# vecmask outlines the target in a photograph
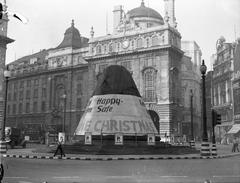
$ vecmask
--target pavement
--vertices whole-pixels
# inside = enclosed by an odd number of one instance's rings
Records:
[[[79,154],[66,154],[66,157],[55,156],[55,158],[52,153],[38,153],[34,152],[39,146],[46,147],[46,145],[36,144],[28,144],[26,148],[24,149],[20,148],[14,149],[8,149],[6,154],[2,154],[3,157],[17,158],[38,159],[53,159],[74,160],[93,160],[97,161],[104,160],[102,161],[115,160],[164,160],[185,159],[210,159],[225,158],[235,156],[240,156],[240,152],[231,153],[232,147],[232,145],[227,145],[217,144],[217,156],[210,156],[204,157],[199,154],[192,154],[170,155],[166,154],[156,155],[158,154],[150,155],[101,155]],[[196,143],[196,149],[200,151],[201,145],[200,143]]]

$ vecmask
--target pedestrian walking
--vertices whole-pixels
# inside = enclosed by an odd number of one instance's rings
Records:
[[[233,142],[232,152],[238,151],[239,152],[238,144],[238,140],[239,139],[235,138],[234,137]]]
[[[235,151],[238,151],[239,153],[239,146],[238,148],[239,142],[239,138],[236,138]]]
[[[60,137],[60,140],[58,141],[58,145],[56,150],[54,154],[55,157],[60,149],[60,153],[61,157],[64,156],[65,158],[65,153],[64,153],[62,145],[63,143],[63,137]]]

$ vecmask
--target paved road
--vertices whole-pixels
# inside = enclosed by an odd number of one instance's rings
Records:
[[[120,183],[118,182],[127,183],[186,183],[201,183],[210,178],[212,182],[225,183],[240,183],[240,156],[230,158],[205,160],[133,160],[111,161],[85,161],[63,160],[51,160],[29,159],[23,159],[5,158],[4,162],[5,166],[5,172],[4,183],[32,183],[30,182],[39,183],[45,181],[49,183],[80,183],[78,182],[91,183],[95,182],[104,183]]]

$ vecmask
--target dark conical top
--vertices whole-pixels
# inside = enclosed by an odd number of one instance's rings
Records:
[[[116,94],[131,95],[139,97],[141,97],[139,92],[133,79],[130,72],[124,67],[119,65],[111,65],[104,70],[102,75],[99,78],[97,82],[97,85],[94,92],[93,91],[93,96],[96,95]]]

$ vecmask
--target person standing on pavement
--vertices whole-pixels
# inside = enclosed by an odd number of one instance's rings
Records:
[[[232,152],[235,152],[237,150],[239,153],[238,143],[238,139],[236,137],[233,139],[233,143]]]
[[[63,137],[60,137],[60,140],[58,141],[58,145],[56,150],[54,154],[55,157],[58,152],[59,149],[60,151],[61,157],[64,156],[65,158],[65,153],[64,153],[62,145],[63,143]]]
[[[236,149],[234,150],[239,152],[239,146],[238,148],[239,142],[239,138],[236,138],[235,148]]]

